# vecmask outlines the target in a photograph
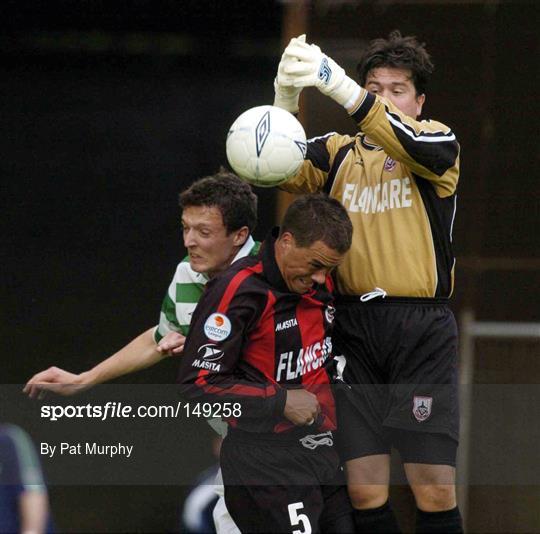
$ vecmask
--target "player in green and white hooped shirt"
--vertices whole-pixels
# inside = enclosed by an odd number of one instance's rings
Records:
[[[193,312],[208,280],[225,269],[237,259],[257,253],[260,245],[251,236],[257,217],[257,198],[247,184],[231,173],[221,172],[198,180],[180,195],[180,205],[182,212],[183,241],[189,255],[178,265],[163,302],[158,326],[148,329],[117,352],[86,372],[75,374],[53,366],[33,376],[25,386],[24,391],[31,397],[37,397],[41,391],[48,390],[64,395],[70,395],[92,386],[153,365],[165,357],[181,353]],[[214,515],[217,532],[239,533],[237,528],[225,507],[221,480],[217,480],[216,490],[220,496]],[[218,432],[223,430],[212,424]]]
[[[179,264],[163,303],[159,325],[148,329],[118,351],[89,370],[77,374],[55,367],[51,367],[34,375],[23,388],[30,397],[37,397],[41,391],[48,390],[63,395],[70,395],[87,388],[154,365],[165,357],[181,353],[192,313],[205,285],[211,277],[224,270],[235,260],[250,254],[256,254],[260,245],[250,236],[256,224],[257,210],[257,198],[248,185],[231,173],[221,172],[196,181],[180,195],[184,244],[188,252],[187,258]]]

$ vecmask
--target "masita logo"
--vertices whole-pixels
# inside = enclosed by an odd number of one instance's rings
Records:
[[[204,360],[209,361],[217,361],[223,357],[224,353],[218,346],[212,343],[210,343],[202,346],[198,349],[198,353]]]
[[[225,339],[230,335],[231,331],[231,323],[227,316],[223,314],[219,313],[214,313],[209,316],[204,325],[204,332],[208,338],[214,341],[221,341]]]
[[[216,345],[211,343],[200,346],[198,350],[198,358],[193,361],[192,366],[201,369],[205,369],[214,372],[219,372],[221,368],[221,364],[217,362],[224,356],[224,352]]]
[[[293,317],[293,318],[282,321],[276,324],[275,330],[276,332],[284,330],[298,325],[297,320],[297,319]]]

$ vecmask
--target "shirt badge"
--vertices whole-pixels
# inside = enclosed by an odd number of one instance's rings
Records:
[[[335,309],[333,306],[329,305],[325,308],[325,316],[328,323],[333,323],[335,314]]]
[[[391,158],[388,155],[387,157],[384,164],[384,170],[388,172],[392,172],[396,166],[396,161]]]
[[[204,332],[208,338],[214,341],[221,341],[225,339],[230,335],[232,327],[230,321],[226,315],[221,313],[212,313],[207,319],[204,325]]]

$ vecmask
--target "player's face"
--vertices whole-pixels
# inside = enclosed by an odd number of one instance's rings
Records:
[[[184,244],[188,252],[190,265],[193,270],[212,276],[228,267],[240,248],[246,240],[249,234],[247,226],[228,234],[220,210],[214,206],[192,206],[184,208],[182,215],[182,224]]]
[[[389,100],[402,112],[406,115],[416,119],[421,113],[425,98],[425,94],[417,95],[412,78],[411,71],[407,69],[402,69],[385,67],[381,67],[370,70],[367,76],[365,87],[368,91],[379,95]]]
[[[321,241],[317,241],[308,247],[298,247],[292,234],[285,232],[276,243],[276,260],[283,278],[291,292],[302,294],[310,290],[314,284],[323,284],[330,271],[340,264],[345,256],[330,248]]]

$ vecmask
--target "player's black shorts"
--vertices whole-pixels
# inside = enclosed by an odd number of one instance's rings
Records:
[[[336,392],[338,412],[338,441],[342,461],[370,455],[388,453],[393,445],[400,453],[404,462],[454,465],[459,433],[459,416],[457,386],[457,329],[455,319],[445,299],[424,299],[394,298],[376,299],[363,303],[356,297],[339,297],[333,335],[333,349],[336,356],[344,355],[346,364],[343,371],[343,379],[349,385]]]
[[[339,460],[334,444],[334,437],[331,432],[306,434],[309,427],[304,427],[285,436],[275,434],[255,434],[231,429],[221,447],[221,465],[225,490],[225,502],[228,510],[239,529],[244,532],[354,532],[351,506],[344,482],[343,474],[339,469]]]

